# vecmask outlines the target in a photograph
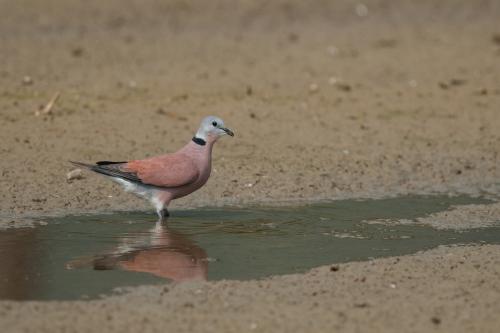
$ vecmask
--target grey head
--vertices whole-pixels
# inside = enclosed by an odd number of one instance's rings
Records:
[[[197,132],[195,138],[201,139],[205,141],[214,141],[221,137],[225,135],[234,136],[234,132],[225,126],[224,122],[221,118],[214,116],[208,116],[203,119]]]

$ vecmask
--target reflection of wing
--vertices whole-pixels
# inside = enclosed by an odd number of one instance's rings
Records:
[[[96,270],[124,269],[124,270],[148,273],[175,281],[200,280],[207,280],[208,267],[207,256],[204,250],[196,245],[185,236],[169,230],[163,226],[156,226],[147,238],[142,234],[133,241],[128,236],[118,247],[118,251],[89,258],[82,258],[74,260],[67,264],[67,268],[78,268],[91,266]]]
[[[134,257],[127,260],[120,260],[119,265],[121,268],[129,271],[143,272],[170,279],[175,281],[200,280],[207,280],[207,268],[208,264],[205,258],[195,258],[192,254],[177,252],[177,249],[170,249],[155,248],[136,252]]]

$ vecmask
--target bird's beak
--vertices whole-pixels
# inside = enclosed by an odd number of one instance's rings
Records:
[[[234,136],[234,132],[231,130],[227,128],[222,128],[224,127],[220,128],[227,134],[228,134],[228,135],[233,137]]]

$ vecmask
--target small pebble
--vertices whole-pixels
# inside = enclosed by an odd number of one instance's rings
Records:
[[[466,80],[453,78],[449,82],[450,85],[455,86],[460,86],[465,84],[466,82]]]
[[[309,85],[309,91],[312,93],[316,92],[320,89],[319,88],[318,84],[314,83],[313,83]]]
[[[500,45],[500,33],[497,33],[493,35],[492,38],[492,42],[498,45]]]
[[[24,76],[22,82],[23,85],[32,85],[34,83],[33,79],[29,76]]]
[[[485,88],[483,88],[477,91],[478,96],[479,95],[488,95],[488,90]]]
[[[338,89],[343,91],[347,92],[351,91],[352,88],[351,87],[349,84],[337,84]]]
[[[299,35],[295,33],[294,34],[293,32],[288,35],[288,40],[293,43],[297,42],[299,39]]]
[[[334,85],[340,80],[337,78],[332,76],[332,78],[331,76],[328,80],[328,84],[333,85]]]
[[[66,177],[68,182],[76,179],[82,179],[83,177],[83,172],[81,169],[77,168],[67,173]]]
[[[356,13],[359,17],[363,17],[367,16],[369,11],[367,6],[364,4],[363,4],[360,3],[355,6],[355,11]]]
[[[354,306],[358,308],[364,308],[369,307],[369,304],[365,302],[360,302],[362,303],[355,303]]]
[[[76,47],[71,50],[71,55],[74,57],[81,57],[83,55],[84,51],[84,49],[80,47]]]
[[[335,46],[331,45],[327,47],[327,53],[332,56],[334,56],[338,53],[338,49]]]

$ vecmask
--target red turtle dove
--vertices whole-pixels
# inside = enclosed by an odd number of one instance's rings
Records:
[[[87,168],[95,172],[106,176],[123,186],[126,191],[131,192],[151,202],[156,209],[161,222],[169,215],[167,208],[170,201],[187,195],[201,188],[207,181],[211,172],[211,159],[213,144],[222,136],[227,135],[234,136],[233,132],[224,126],[223,120],[214,116],[208,116],[202,120],[200,127],[191,141],[175,153],[138,160],[123,162],[100,161],[93,164],[70,161],[75,165]]]

